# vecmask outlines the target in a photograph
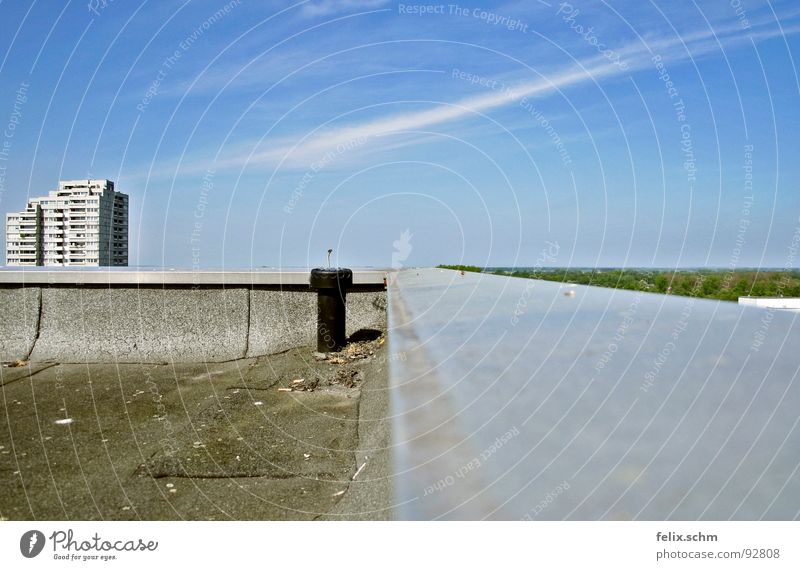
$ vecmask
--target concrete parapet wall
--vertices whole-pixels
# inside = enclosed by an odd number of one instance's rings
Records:
[[[41,289],[36,287],[0,290],[0,359],[4,361],[25,360],[32,351],[37,335],[40,304],[40,295]]]
[[[349,336],[362,329],[384,329],[387,325],[387,296],[386,291],[373,292],[347,293],[347,310],[346,333]]]
[[[251,294],[251,306],[248,357],[278,352],[298,346],[309,345],[315,343],[316,303],[316,294],[309,291],[287,291],[253,290]]]
[[[0,361],[22,360],[72,362],[217,362],[275,353],[295,347],[314,344],[316,336],[316,293],[310,290],[239,287],[108,287],[51,286],[47,287],[0,287]],[[365,328],[386,328],[386,292],[363,288],[348,293],[347,335]]]
[[[298,346],[316,344],[316,320],[317,308],[316,293],[309,291],[276,291],[255,289],[251,293],[249,344],[247,356],[255,356],[283,351]],[[386,291],[366,292],[351,292],[347,294],[347,309],[346,332],[348,336],[362,329],[383,329],[386,325]]]
[[[42,292],[42,314],[38,338],[31,356],[32,361],[53,360],[64,362],[106,361],[138,362],[193,361],[223,361],[243,357],[247,346],[248,316],[248,289],[120,289],[44,288]]]

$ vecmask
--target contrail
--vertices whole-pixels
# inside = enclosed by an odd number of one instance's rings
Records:
[[[628,65],[624,70],[601,55],[573,62],[555,71],[541,71],[539,79],[483,94],[464,98],[448,103],[439,103],[429,109],[398,114],[340,127],[318,134],[271,139],[270,149],[252,154],[252,141],[244,149],[215,161],[215,168],[222,170],[245,166],[254,167],[305,167],[336,149],[339,145],[358,140],[372,139],[372,144],[364,149],[371,151],[389,147],[389,142],[378,138],[385,134],[425,130],[429,127],[451,122],[512,104],[526,98],[547,96],[573,86],[634,73],[653,66],[650,60],[656,54],[666,63],[678,64],[740,45],[748,46],[767,39],[797,34],[800,27],[795,25],[777,29],[770,25],[758,25],[748,34],[742,34],[733,26],[687,32],[675,37],[644,37],[617,50]],[[201,161],[184,163],[181,167],[182,172],[205,172],[209,166],[206,158]],[[174,174],[174,163],[163,168],[163,174],[170,175]],[[159,175],[162,170],[150,168],[147,176]],[[397,147],[415,143],[411,142],[397,142]]]
[[[262,164],[272,166],[282,162],[290,164],[304,164],[349,141],[368,139],[395,132],[422,130],[432,126],[450,122],[512,104],[526,98],[547,96],[573,86],[636,72],[651,66],[650,58],[656,53],[666,62],[678,63],[720,51],[719,41],[724,39],[726,47],[758,41],[797,32],[797,28],[780,30],[769,29],[744,36],[734,32],[733,28],[719,28],[715,30],[701,30],[676,37],[645,38],[622,47],[618,51],[629,66],[624,70],[601,55],[575,61],[555,72],[543,72],[537,80],[475,96],[463,98],[448,104],[439,104],[430,109],[399,114],[357,124],[340,127],[291,144],[280,140],[268,150],[249,157],[235,156],[216,162],[217,167],[223,168]]]

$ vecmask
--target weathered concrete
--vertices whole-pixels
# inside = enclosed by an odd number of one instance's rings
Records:
[[[338,363],[314,360],[311,346],[270,356],[222,363],[136,364],[53,364],[3,385],[4,403],[0,410],[0,520],[308,520],[330,516],[337,518],[385,518],[391,515],[391,479],[374,471],[387,463],[388,434],[371,432],[386,418],[385,345],[372,340],[369,357]],[[312,391],[284,392],[298,376],[317,383]],[[355,372],[358,383],[349,387],[334,382],[341,372]],[[370,457],[368,465],[358,473],[365,452]],[[0,371],[29,372],[28,366]]]
[[[376,292],[369,292],[349,293],[347,296],[347,313],[346,332],[348,336],[353,334],[360,330],[367,329],[381,330],[386,328],[387,318],[387,298],[385,290]]]
[[[55,360],[62,362],[217,362],[244,357],[247,345],[248,317],[248,289],[118,289],[44,288],[42,292],[42,314],[38,338],[31,356],[32,361]]]
[[[58,363],[50,362],[28,363],[21,366],[0,366],[0,386],[6,386],[22,380],[28,380],[39,372],[56,365]]]
[[[0,286],[0,362],[19,360],[73,362],[217,362],[271,354],[315,343],[317,294],[298,285],[287,289],[215,286],[127,287],[119,286],[101,287],[57,285],[44,287]],[[347,335],[363,329],[383,329],[386,325],[386,292],[374,290],[383,285],[361,286],[348,294]]]
[[[6,361],[23,360],[27,358],[31,351],[35,342],[38,328],[40,293],[40,287],[27,287],[25,288],[0,289],[0,359]]]
[[[310,346],[314,344],[316,320],[316,294],[309,291],[290,291],[252,290],[251,295],[250,326],[248,356],[268,354],[278,352],[299,346]]]
[[[249,342],[247,356],[271,354],[296,347],[315,345],[316,335],[317,295],[313,291],[280,291],[253,289],[251,293]],[[346,335],[351,335],[360,330],[367,329],[383,330],[386,326],[386,295],[385,291],[371,292],[348,292],[347,306]]]
[[[395,518],[395,509],[393,491],[398,475],[392,471],[391,416],[387,368],[388,360],[385,347],[376,360],[367,364],[369,368],[360,394],[358,431],[358,445],[355,454],[358,475],[352,479],[348,491],[334,508],[320,518],[327,520],[391,520]]]

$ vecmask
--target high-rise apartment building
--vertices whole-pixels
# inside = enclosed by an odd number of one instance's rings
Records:
[[[48,196],[30,199],[24,212],[6,214],[6,265],[83,266],[128,266],[128,195],[114,190],[114,182],[107,180],[73,180],[59,182],[58,190],[50,191]]]

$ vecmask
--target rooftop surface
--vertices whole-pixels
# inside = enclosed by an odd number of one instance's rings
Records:
[[[295,349],[268,357],[207,364],[46,364],[0,369],[0,519],[87,520],[116,520],[227,519],[244,520],[383,519],[391,517],[391,483],[386,449],[388,445],[386,379],[382,349],[376,341],[367,343],[375,353],[366,358],[342,363],[317,362],[309,349]],[[312,391],[287,391],[299,377],[320,382]]]
[[[307,347],[268,356],[208,364],[59,364],[54,362],[0,369],[3,408],[0,412],[0,518],[103,519],[283,519],[334,518],[601,520],[786,520],[800,517],[800,415],[799,359],[800,323],[797,314],[722,302],[435,269],[408,269],[390,274],[388,342],[374,347],[370,357],[352,364],[316,361]],[[321,379],[321,390],[301,393],[283,391],[298,377]],[[357,370],[359,386],[334,381],[339,368]]]

